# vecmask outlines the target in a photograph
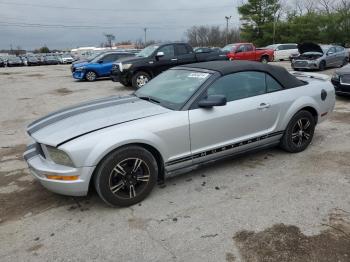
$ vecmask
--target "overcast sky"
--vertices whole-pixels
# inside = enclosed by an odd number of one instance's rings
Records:
[[[232,16],[229,26],[237,26],[239,22],[236,7],[241,0],[199,0],[195,1],[181,0],[98,0],[82,0],[78,1],[64,0],[33,0],[29,1],[23,0],[0,0],[0,49],[9,49],[12,43],[13,48],[19,46],[25,49],[37,48],[46,44],[50,48],[72,48],[80,46],[96,46],[105,41],[103,33],[113,33],[116,37],[116,41],[144,39],[144,27],[148,28],[147,40],[181,40],[185,38],[184,31],[194,25],[218,25],[225,27],[225,16]]]

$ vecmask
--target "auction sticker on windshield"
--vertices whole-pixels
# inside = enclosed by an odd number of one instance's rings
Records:
[[[188,76],[188,77],[193,78],[199,78],[203,79],[208,77],[210,75],[207,73],[190,73]]]

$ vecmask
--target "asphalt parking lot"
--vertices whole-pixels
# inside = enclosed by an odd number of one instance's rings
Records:
[[[350,98],[337,97],[336,108],[330,119],[316,127],[315,136],[311,146],[304,152],[297,154],[288,154],[276,148],[228,160],[167,180],[165,185],[156,187],[148,198],[140,204],[127,208],[108,208],[93,191],[86,197],[76,198],[57,195],[46,190],[32,178],[21,157],[28,139],[25,133],[25,126],[35,119],[52,111],[87,100],[116,94],[123,95],[134,91],[108,80],[101,80],[91,83],[72,80],[68,65],[35,67],[0,68],[0,261],[224,261],[266,261],[350,261]],[[323,72],[330,75],[334,69]],[[287,67],[289,63],[278,63]]]

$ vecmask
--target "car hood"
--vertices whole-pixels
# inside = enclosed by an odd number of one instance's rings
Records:
[[[27,128],[28,134],[40,143],[53,146],[57,146],[88,133],[112,126],[169,112],[170,110],[156,104],[140,99],[135,96],[131,96],[119,97],[114,96],[88,102],[52,113],[31,123]]]
[[[301,43],[303,44],[298,44],[298,50],[300,54],[302,54],[308,52],[315,52],[322,53],[323,55],[323,51],[320,45],[313,43]]]
[[[84,61],[83,62],[75,63],[72,64],[72,66],[77,68],[78,67],[84,66],[85,65],[89,63],[90,62]]]
[[[144,61],[147,59],[151,59],[150,58],[144,57],[139,57],[133,56],[135,57],[126,57],[118,59],[115,63],[117,64],[121,62],[122,63],[134,63]]]
[[[336,70],[336,73],[339,74],[350,74],[350,64],[347,65],[341,68]]]

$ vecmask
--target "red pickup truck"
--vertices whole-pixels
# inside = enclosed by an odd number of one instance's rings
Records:
[[[242,60],[259,61],[263,63],[267,63],[273,61],[274,59],[274,50],[266,49],[261,49],[257,48],[251,43],[237,43],[233,44],[230,44],[225,46],[222,50],[227,53],[227,57],[231,60]]]

